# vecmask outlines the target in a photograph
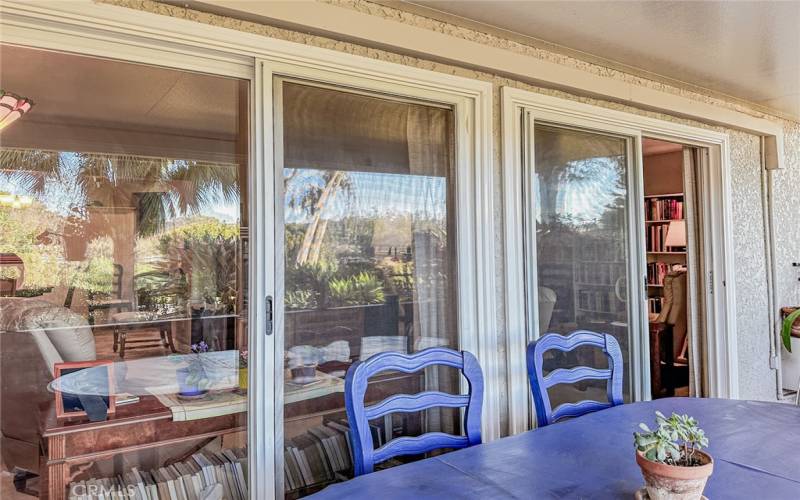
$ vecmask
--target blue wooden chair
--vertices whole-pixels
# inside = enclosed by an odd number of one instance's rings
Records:
[[[544,334],[539,340],[530,343],[527,348],[527,366],[529,379],[536,409],[537,425],[541,427],[554,423],[563,418],[580,416],[584,414],[622,404],[623,400],[622,393],[623,363],[621,351],[618,342],[611,335],[582,330],[578,330],[567,336],[555,333]],[[608,360],[608,368],[601,369],[582,366],[571,368],[559,368],[551,371],[547,376],[543,376],[543,353],[554,349],[565,353],[581,346],[592,346],[602,349]],[[586,400],[575,403],[564,403],[552,410],[547,390],[557,384],[577,382],[588,379],[607,380],[607,392],[608,402]]]
[[[373,472],[375,465],[395,456],[423,454],[439,448],[463,448],[482,443],[480,426],[483,392],[483,374],[477,360],[470,352],[460,352],[440,347],[432,347],[410,355],[397,352],[384,352],[371,356],[368,360],[355,362],[348,370],[345,382],[345,396],[346,410],[351,430],[350,436],[354,463],[354,471],[356,476]],[[415,394],[400,394],[391,396],[376,404],[365,407],[364,401],[369,378],[383,371],[416,372],[432,365],[443,365],[459,369],[468,382],[470,392],[466,395],[454,395],[436,391],[426,391]],[[374,450],[369,421],[394,412],[415,412],[436,407],[465,408],[463,424],[465,437],[439,432],[431,432],[415,437],[398,437]]]

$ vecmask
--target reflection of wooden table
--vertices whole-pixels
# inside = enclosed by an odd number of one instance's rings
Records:
[[[316,375],[317,381],[305,385],[291,383],[291,372],[287,369],[284,374],[284,404],[289,404],[312,399],[323,397],[331,394],[344,392],[344,380],[317,370]]]
[[[149,450],[168,445],[213,438],[227,434],[246,430],[247,413],[239,413],[198,420],[178,422],[173,421],[172,412],[152,396],[142,396],[138,403],[117,407],[116,413],[107,420],[100,422],[89,422],[86,418],[67,421],[56,419],[54,404],[44,410],[46,417],[42,432],[42,481],[40,498],[58,500],[67,498],[67,486],[79,476],[73,469],[79,466],[102,460],[113,459],[127,453]]]
[[[126,349],[140,349],[161,347],[170,349],[171,353],[177,353],[172,336],[176,321],[184,321],[183,317],[158,317],[146,312],[122,312],[111,315],[113,327],[113,352],[119,352],[120,358],[124,358]],[[148,338],[127,339],[130,333],[140,333],[148,330],[158,330],[160,339]],[[128,343],[136,345],[127,347]]]

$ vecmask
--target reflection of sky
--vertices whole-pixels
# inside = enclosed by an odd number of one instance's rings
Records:
[[[339,187],[334,197],[326,204],[322,217],[331,220],[340,220],[347,217],[379,218],[389,216],[411,216],[419,220],[443,220],[446,216],[446,179],[442,177],[419,175],[346,171],[345,187]],[[312,189],[324,189],[326,181],[325,171],[314,169],[299,169],[286,187],[285,220],[290,223],[301,223],[309,221],[311,213],[299,206],[291,207],[288,202],[292,200],[299,201]],[[287,176],[292,173],[292,169],[287,169]]]
[[[624,175],[620,157],[599,157],[568,162],[564,165],[555,167],[548,175],[537,175],[535,179],[535,187],[538,194],[536,201],[537,221],[541,223],[543,218],[550,219],[554,218],[564,221],[568,220],[575,225],[583,225],[596,223],[608,212],[619,208],[620,199],[626,195]],[[543,207],[542,202],[552,196],[555,191],[555,199],[552,206]]]
[[[0,191],[18,195],[32,196],[44,205],[48,211],[66,217],[72,215],[84,216],[87,203],[87,195],[80,181],[82,173],[81,157],[76,152],[59,152],[59,172],[37,175],[45,175],[44,188],[43,193],[35,193],[31,176],[19,175],[26,170],[25,165],[0,165]],[[192,209],[190,213],[176,213],[175,218],[191,215],[197,215],[215,218],[224,222],[235,223],[240,219],[240,209],[238,199],[227,203],[221,189],[218,185],[208,192],[206,197],[196,210]],[[126,181],[117,179],[113,166],[110,163],[105,175],[109,181],[122,187]],[[185,165],[186,160],[172,160],[166,166],[165,177],[178,170],[179,166]],[[146,182],[158,183],[160,179],[142,179]],[[194,168],[208,168],[203,166]]]

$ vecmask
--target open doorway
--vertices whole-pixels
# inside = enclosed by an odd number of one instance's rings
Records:
[[[701,249],[698,236],[701,230],[699,211],[695,209],[697,197],[697,168],[707,153],[705,149],[657,139],[643,138],[644,223],[647,271],[646,280],[649,336],[651,395],[653,399],[672,396],[703,396],[703,338],[700,325],[697,319],[702,308],[700,270],[698,266]]]

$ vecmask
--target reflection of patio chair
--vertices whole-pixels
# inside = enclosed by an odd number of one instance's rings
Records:
[[[87,301],[88,319],[90,325],[94,325],[94,312],[98,310],[110,310],[115,309],[118,311],[127,310],[131,310],[133,305],[131,300],[122,298],[122,288],[123,266],[119,264],[113,264],[114,269],[112,277],[111,294],[101,294],[94,292],[89,292]]]

